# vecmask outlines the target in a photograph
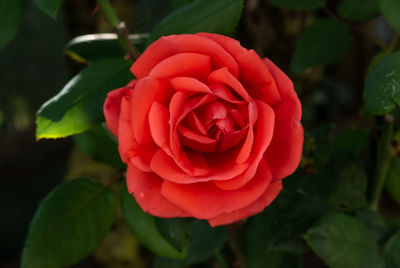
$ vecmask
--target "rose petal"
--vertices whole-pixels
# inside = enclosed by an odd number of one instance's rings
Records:
[[[119,143],[118,148],[122,161],[129,165],[131,163],[143,171],[147,172],[151,171],[150,166],[150,162],[156,149],[154,143],[138,144],[133,134],[131,126],[130,109],[130,96],[123,96],[121,103],[121,109],[119,121],[118,138]]]
[[[149,124],[152,137],[155,143],[166,152],[170,152],[169,145],[169,127],[168,123],[169,117],[169,112],[167,108],[163,105],[156,101],[152,105],[149,114]]]
[[[259,164],[263,157],[265,150],[269,147],[271,142],[273,138],[275,114],[271,107],[263,102],[255,100],[258,107],[258,117],[256,126],[254,132],[254,141],[253,148],[249,162],[249,168],[245,172],[230,180],[213,181],[219,188],[227,190],[234,190],[242,187],[252,179],[256,171]]]
[[[257,173],[251,181],[243,187],[235,191],[228,191],[222,190],[217,187],[211,182],[191,184],[179,184],[168,181],[164,181],[161,188],[162,195],[168,199],[172,203],[191,214],[195,217],[201,219],[208,219],[213,218],[223,213],[228,213],[239,209],[249,205],[259,198],[266,190],[271,180],[271,175],[265,161],[261,161]]]
[[[247,128],[242,128],[242,129],[235,131],[227,133],[222,133],[219,139],[218,143],[217,150],[221,152],[229,149],[233,147],[239,143],[244,137],[247,131]]]
[[[178,53],[191,52],[211,56],[213,68],[227,67],[232,74],[237,77],[239,72],[239,68],[238,65],[231,55],[226,51],[216,42],[208,38],[190,34],[183,34],[181,35],[171,35],[166,37],[162,37],[149,46],[135,62],[130,69],[135,76],[140,79],[148,75],[154,66],[166,58]]]
[[[156,174],[142,171],[138,169],[132,165],[128,165],[126,179],[128,191],[130,193],[135,197],[136,201],[143,211],[144,211],[158,217],[170,218],[177,217],[187,217],[191,216],[191,215],[169,202],[165,197],[161,195],[161,191],[162,179],[157,176]]]
[[[246,90],[244,89],[242,84],[230,73],[226,67],[224,67],[216,70],[209,74],[208,79],[207,79],[209,83],[218,83],[225,84],[231,87],[235,92],[246,100],[248,100],[249,96]]]
[[[190,112],[189,114],[188,112],[186,119],[185,117],[184,123],[191,129],[198,133],[204,135],[208,135],[207,130],[205,127],[199,119],[194,112]]]
[[[231,91],[225,86],[221,84],[211,84],[208,86],[210,90],[211,89],[214,94],[222,99],[232,103],[244,103],[244,101],[239,99],[233,95]]]
[[[240,42],[236,40],[229,37],[217,34],[211,33],[198,33],[196,34],[210,39],[213,40],[223,47],[223,48],[233,56],[235,57],[247,51],[247,49],[246,49],[240,45]]]
[[[116,136],[118,136],[118,125],[121,107],[121,103],[122,97],[126,96],[130,96],[132,93],[132,88],[130,87],[122,87],[124,88],[117,89],[110,92],[108,94],[103,107],[107,128]]]
[[[211,93],[211,91],[206,84],[203,83],[197,79],[190,77],[177,77],[170,79],[170,83],[175,90],[190,91],[194,92]]]
[[[135,138],[139,144],[146,143],[152,141],[152,137],[150,131],[148,119],[148,114],[150,110],[151,106],[154,101],[157,101],[163,104],[170,98],[173,92],[171,88],[165,83],[163,83],[156,79],[150,77],[146,77],[138,81],[133,91],[132,98],[132,107],[131,111],[132,121],[132,127]]]
[[[271,143],[265,154],[265,157],[270,166],[272,174],[274,180],[281,179],[293,173],[299,164],[302,152],[304,135],[302,126],[300,122],[301,116],[301,104],[295,92],[291,81],[280,69],[267,59],[264,60],[274,77],[276,81],[282,97],[282,102],[275,107],[276,119],[275,129]]]
[[[272,202],[278,195],[282,189],[282,185],[281,181],[273,181],[268,187],[261,197],[259,197],[256,201],[251,204],[247,206],[237,210],[230,213],[224,213],[214,218],[208,220],[209,224],[213,227],[221,225],[226,225],[248,217],[252,216],[261,212],[265,209],[265,207],[269,206]]]
[[[207,76],[210,71],[211,67],[211,61],[209,56],[207,56],[195,53],[178,53],[167,58],[163,60],[159,63],[150,71],[149,76],[156,78],[164,78],[182,76],[193,76],[197,78],[203,79]]]
[[[273,106],[281,101],[281,97],[276,84],[273,77],[270,72],[268,68],[265,68],[265,64],[255,51],[249,50],[237,57],[236,59],[240,66],[240,81],[244,82],[249,95],[256,99],[258,99],[272,106]]]
[[[179,127],[178,125],[178,130],[181,135],[181,140],[182,144],[196,151],[203,152],[212,152],[216,150],[217,141],[205,135],[202,135],[180,125]]]

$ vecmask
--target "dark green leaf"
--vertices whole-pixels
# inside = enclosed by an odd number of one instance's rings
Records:
[[[356,211],[356,217],[361,220],[374,236],[377,241],[382,241],[386,238],[390,231],[388,227],[383,219],[380,214],[373,210],[366,208],[359,210]]]
[[[329,267],[336,268],[352,268],[356,267],[371,268],[380,268],[385,266],[385,261],[378,251],[377,243],[374,237],[363,223],[356,218],[340,213],[328,213],[315,223],[313,227],[309,230],[305,236],[307,242],[313,250]]]
[[[115,213],[115,200],[114,195],[109,188],[86,179],[76,179],[67,182],[57,187],[41,202],[37,211],[31,223],[28,235],[23,252],[22,259],[22,267],[32,268],[53,267],[64,267],[74,264],[86,256],[94,250],[103,239],[109,231],[114,219]]]
[[[392,160],[388,173],[386,180],[386,189],[394,201],[396,201],[399,205],[400,203],[400,158],[398,157],[397,157]]]
[[[353,37],[348,32],[347,26],[339,22],[332,19],[318,19],[311,24],[301,35],[297,44],[293,59],[290,67],[292,72],[301,72],[310,67],[325,65],[336,61],[345,55],[347,51],[350,47],[353,41]]]
[[[192,220],[184,218],[175,218],[171,219],[161,218],[155,217],[155,221],[157,228],[162,236],[175,248],[180,251],[186,246],[188,237],[188,232],[191,225]]]
[[[388,241],[385,245],[384,249],[385,255],[388,261],[388,268],[396,268],[400,267],[400,231],[399,231],[393,235]]]
[[[192,3],[194,1],[192,0],[168,0],[169,3],[172,8],[176,9],[188,4]]]
[[[300,10],[306,10],[315,9],[323,6],[326,2],[326,0],[276,0],[268,0],[269,3],[276,5],[280,7],[285,8]]]
[[[0,3],[0,49],[2,49],[14,36],[17,32],[19,25],[23,18],[27,4],[27,0],[2,0]]]
[[[116,34],[109,33],[105,34],[95,34],[85,35],[79,36],[73,39],[68,42],[65,48],[65,52],[72,58],[80,62],[86,63],[109,58],[123,58],[126,54],[120,43]],[[148,37],[148,34],[136,34],[130,35],[130,39],[133,45],[141,51],[144,49],[144,45]]]
[[[363,94],[365,105],[369,112],[375,115],[382,115],[391,111],[398,105],[400,104],[400,52],[396,52],[388,56],[378,63],[372,70],[367,77]]]
[[[339,4],[338,9],[338,13],[343,17],[350,20],[358,21],[362,21],[371,19],[375,17],[379,14],[379,8],[377,0],[345,0]]]
[[[132,79],[129,69],[131,62],[129,61],[113,59],[108,59],[95,62],[71,79],[57,95],[43,104],[38,112],[37,119],[37,126],[36,135],[37,139],[46,138],[56,138],[65,137],[69,135],[80,133],[104,121],[103,106],[107,92],[125,85]]]
[[[182,259],[186,257],[186,250],[179,251],[174,248],[170,243],[163,238],[158,230],[153,216],[142,211],[132,195],[128,193],[125,184],[121,191],[121,205],[124,216],[127,224],[129,228],[136,238],[145,246],[156,254],[162,256],[178,259]]]
[[[204,261],[212,257],[214,253],[218,251],[227,241],[229,237],[227,231],[225,227],[211,227],[206,221],[202,221],[196,220],[192,225],[190,233],[190,245],[187,257],[186,259],[181,261],[164,258],[156,258],[155,268],[180,267],[186,267],[196,263]]]
[[[61,6],[63,0],[34,0],[35,3],[39,9],[50,16],[54,19],[56,19],[57,15],[58,12]]]
[[[78,147],[89,156],[94,160],[110,165],[119,169],[123,168],[124,166],[119,156],[117,145],[111,138],[112,134],[108,134],[105,129],[101,126],[97,126],[82,133],[73,136],[73,139]]]
[[[358,128],[356,129],[351,129],[337,136],[332,145],[333,149],[337,151],[345,151],[355,153],[359,153],[365,146],[367,142],[369,137],[369,133],[368,129]]]
[[[399,17],[400,11],[400,1],[396,0],[377,0],[380,8],[381,12],[388,23],[396,32],[400,33],[400,15]]]
[[[160,37],[166,35],[187,33],[208,32],[223,34],[229,34],[232,32],[239,21],[243,6],[243,0],[197,0],[192,3],[184,6],[176,10],[166,17],[155,26],[151,34],[148,44],[152,43]]]

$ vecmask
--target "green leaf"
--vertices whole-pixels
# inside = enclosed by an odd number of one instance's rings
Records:
[[[356,128],[354,129],[350,129],[345,132],[344,132],[337,136],[332,145],[332,149],[336,151],[345,151],[355,153],[359,153],[365,146],[368,140],[369,136],[369,131],[368,129],[360,128]]]
[[[399,231],[393,235],[388,241],[385,245],[384,250],[385,255],[388,261],[388,265],[387,268],[396,268],[400,267],[400,231]]]
[[[179,251],[174,248],[168,241],[164,239],[158,230],[155,221],[154,217],[142,211],[132,195],[128,193],[126,186],[125,184],[121,191],[121,205],[124,217],[129,228],[136,238],[145,246],[156,254],[158,255],[176,259],[182,259],[186,257],[186,250]]]
[[[94,160],[110,165],[119,169],[122,169],[124,166],[119,156],[117,145],[111,138],[112,134],[108,134],[105,129],[101,126],[97,126],[86,131],[80,134],[74,135],[73,138],[74,141],[77,146],[90,157]]]
[[[379,242],[382,241],[387,238],[387,234],[388,235],[390,231],[387,225],[379,213],[370,209],[366,208],[355,211],[357,212],[356,213],[356,217],[361,220],[370,231],[370,233],[374,235],[375,239]]]
[[[117,34],[109,33],[104,33],[102,34],[92,34],[79,36],[69,41],[65,47],[65,52],[72,58],[77,61],[85,63],[110,58],[123,58],[126,54],[119,41]],[[134,46],[142,52],[148,36],[148,34],[134,34],[129,36],[131,42]]]
[[[297,44],[290,68],[294,72],[301,72],[310,67],[325,65],[336,61],[345,55],[347,51],[350,47],[353,41],[353,37],[349,34],[347,26],[339,22],[332,19],[318,19],[311,24],[301,35]]]
[[[386,180],[386,182],[385,186],[387,191],[390,195],[394,201],[400,204],[400,158],[396,156],[391,162],[391,163]]]
[[[372,70],[367,77],[363,94],[365,106],[369,112],[375,115],[382,115],[391,111],[396,108],[396,106],[400,104],[400,52],[396,52],[388,56],[378,63]]]
[[[400,11],[400,1],[396,0],[377,0],[380,8],[381,12],[388,23],[396,32],[400,33],[400,15],[399,17]]]
[[[94,250],[104,238],[109,231],[113,222],[115,214],[115,198],[113,192],[107,187],[91,181],[87,179],[76,179],[67,182],[57,187],[41,202],[37,211],[31,223],[23,251],[22,260],[22,267],[36,268],[49,267],[47,268],[69,266],[78,262]]]
[[[371,19],[375,17],[380,13],[379,8],[377,0],[345,0],[339,4],[338,9],[338,13],[343,17],[350,20],[357,21],[363,21]]]
[[[208,32],[223,34],[230,34],[236,26],[240,18],[243,6],[243,0],[197,0],[176,10],[171,13],[157,24],[152,31],[147,44],[150,44],[162,36],[174,34]]]
[[[35,3],[38,8],[43,12],[50,16],[54,19],[56,19],[57,15],[58,12],[61,6],[63,0],[34,0]]]
[[[355,218],[341,213],[328,213],[315,223],[313,227],[309,229],[305,236],[306,241],[313,250],[329,267],[336,268],[352,268],[356,267],[371,268],[380,268],[385,266],[385,262],[383,258],[379,253],[377,243],[373,236],[362,222]]]
[[[187,267],[196,263],[200,262],[205,261],[212,257],[214,253],[221,249],[227,241],[229,237],[226,227],[212,227],[205,221],[195,220],[192,225],[190,233],[190,244],[188,254],[186,259],[182,260],[173,260],[165,258],[157,258],[155,264],[155,268],[178,267]]]
[[[0,49],[2,49],[14,36],[17,32],[19,26],[23,18],[27,4],[27,0],[2,0],[0,3]]]
[[[37,139],[46,138],[58,138],[80,133],[104,121],[103,106],[107,93],[112,90],[125,85],[134,77],[130,74],[129,69],[131,62],[129,61],[113,59],[108,59],[95,62],[86,68],[68,82],[60,92],[56,96],[44,103],[38,112],[36,124],[37,124],[36,135]]]
[[[326,4],[326,0],[300,0],[302,1],[296,0],[268,0],[270,3],[283,8],[286,8],[298,10],[306,10],[315,9],[323,6]]]
[[[166,241],[170,243],[176,250],[182,251],[185,246],[187,246],[188,238],[188,230],[191,226],[192,220],[185,218],[175,218],[171,219],[161,218],[155,217],[155,221],[157,228],[162,236],[164,237]]]

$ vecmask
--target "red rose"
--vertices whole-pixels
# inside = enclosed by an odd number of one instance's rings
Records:
[[[161,217],[194,217],[200,219],[207,219],[212,226],[228,224],[260,212],[274,200],[282,188],[281,180],[292,173],[297,168],[301,156],[303,141],[303,129],[300,123],[301,106],[290,79],[268,59],[262,60],[254,51],[243,48],[238,41],[216,34],[200,33],[162,37],[154,43],[132,64],[131,71],[137,78],[125,87],[110,92],[103,107],[108,129],[118,137],[120,157],[127,165],[127,187],[143,210],[153,215]]]

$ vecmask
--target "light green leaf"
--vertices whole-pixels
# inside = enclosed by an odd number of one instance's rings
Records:
[[[86,179],[76,179],[67,182],[57,187],[41,202],[37,211],[31,223],[25,244],[22,257],[22,268],[43,268],[62,267],[69,266],[78,262],[94,250],[108,233],[113,222],[115,214],[115,196],[109,188]]]
[[[58,138],[80,133],[104,121],[103,106],[107,93],[112,90],[126,85],[133,77],[128,70],[132,62],[119,59],[109,59],[95,62],[86,68],[68,82],[58,94],[44,104],[42,106],[38,112],[36,124],[37,124],[36,139],[47,138]]]
[[[39,9],[45,13],[50,16],[54,19],[56,19],[57,15],[63,1],[64,0],[34,0],[35,3]]]
[[[394,201],[396,201],[400,206],[400,158],[396,156],[391,162],[391,163],[386,180],[386,189]]]
[[[236,26],[240,18],[243,6],[243,0],[197,0],[176,10],[171,13],[157,24],[152,31],[148,44],[150,44],[162,36],[174,34],[208,32],[223,34],[230,34]]]
[[[375,17],[380,13],[379,8],[377,0],[345,0],[340,3],[338,7],[338,13],[343,17],[350,20],[357,21],[362,21],[371,19]]]
[[[311,24],[301,35],[297,44],[290,68],[294,72],[301,72],[311,67],[324,65],[335,62],[345,55],[347,51],[350,47],[353,41],[353,37],[349,33],[346,25],[332,19],[318,19]]]
[[[396,32],[400,33],[400,15],[399,17],[400,11],[400,1],[396,0],[377,0],[380,8],[381,12],[388,23]]]
[[[121,205],[124,217],[129,228],[136,238],[145,246],[156,254],[162,256],[170,258],[178,259],[182,259],[186,257],[187,252],[185,250],[179,251],[175,248],[163,238],[157,228],[154,217],[149,214],[145,213],[139,206],[132,195],[127,192],[126,184],[121,190]]]
[[[0,3],[0,49],[2,49],[14,36],[17,32],[19,26],[23,18],[27,4],[27,0],[1,0]]]
[[[315,9],[324,6],[327,0],[268,0],[270,3],[278,6],[284,8],[299,10],[306,10]]]
[[[123,58],[126,54],[119,41],[117,34],[109,33],[104,33],[102,34],[92,34],[79,36],[69,41],[65,47],[65,52],[72,58],[77,61],[85,63],[110,58]],[[143,51],[146,41],[149,35],[147,34],[134,34],[129,36],[131,42],[135,47],[141,51]]]
[[[396,52],[388,56],[379,62],[372,70],[367,77],[363,94],[365,106],[369,112],[375,115],[382,115],[391,111],[400,103],[400,52]]]
[[[305,238],[308,244],[319,257],[331,268],[352,268],[356,267],[371,268],[383,268],[385,265],[384,257],[379,254],[378,249],[377,242],[374,237],[363,223],[356,218],[340,213],[328,213],[315,223],[313,227],[306,233]]]

